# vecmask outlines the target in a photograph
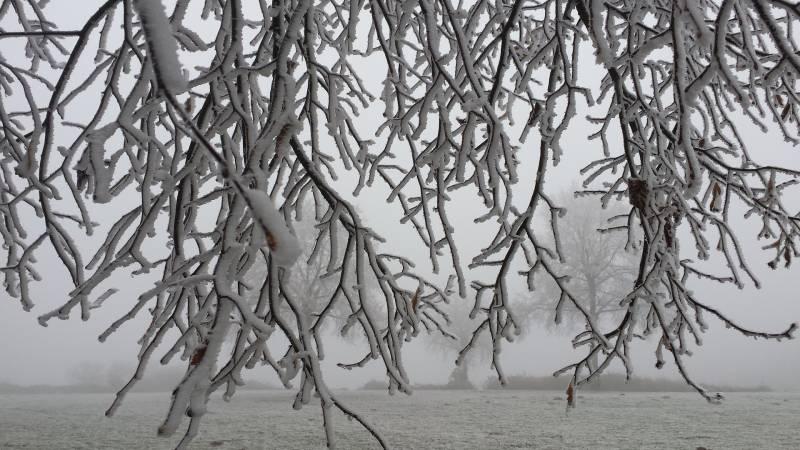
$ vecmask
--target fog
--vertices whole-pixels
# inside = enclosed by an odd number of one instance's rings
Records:
[[[70,287],[67,275],[52,251],[41,251],[39,255],[44,281],[34,285],[33,291],[38,303],[31,312],[24,312],[17,301],[3,292],[0,300],[0,381],[24,385],[73,383],[76,368],[86,364],[100,368],[123,365],[131,368],[139,349],[136,342],[145,326],[146,312],[127,324],[101,344],[96,337],[130,308],[130,303],[154,278],[119,275],[113,276],[113,285],[121,291],[93,313],[88,323],[74,315],[67,321],[51,321],[46,328],[38,324],[37,317],[63,302]],[[758,340],[744,337],[709,318],[710,329],[703,335],[704,343],[687,362],[692,374],[703,383],[750,386],[764,384],[775,390],[800,390],[800,340],[778,342]],[[743,290],[709,281],[693,281],[692,286],[698,297],[722,309],[746,328],[774,331],[783,330],[790,323],[800,321],[800,303],[797,297],[797,268],[771,270],[766,266],[770,254],[759,249],[764,244],[753,240],[743,244],[764,286],[759,290],[749,286]],[[526,324],[531,329],[523,340],[503,346],[502,360],[508,374],[548,375],[581,356],[570,346],[570,333],[535,322]],[[416,257],[423,265],[425,254],[409,227],[399,225],[399,214],[385,199],[385,191],[369,190],[355,200],[370,225],[383,235],[393,237],[388,243],[390,251]],[[363,356],[363,342],[346,342],[331,333],[327,342],[326,377],[332,387],[355,388],[370,380],[383,378],[385,369],[378,360],[361,369],[349,371],[334,366],[339,362],[351,362]],[[456,354],[433,351],[425,340],[442,338],[435,336],[416,340],[406,345],[404,359],[411,381],[418,384],[447,382]],[[479,228],[469,223],[479,212],[470,208],[470,200],[455,197],[451,207],[452,220],[463,225],[455,231],[464,254],[474,254],[481,245]],[[670,362],[660,370],[655,369],[653,351],[656,339],[634,344],[634,376],[678,378],[677,372]],[[568,153],[549,184],[551,192],[567,189],[576,182],[571,176],[583,162]],[[495,376],[485,360],[470,361],[471,380],[478,385]],[[279,384],[271,370],[256,369],[249,379]],[[759,223],[741,221],[742,236],[755,237]],[[577,129],[569,137],[570,144],[580,148],[589,145]],[[467,314],[473,299],[454,296],[452,301],[463,306],[463,314]],[[623,369],[616,363],[611,370],[619,373]]]
[[[0,292],[0,381],[23,385],[46,384],[67,384],[94,379],[103,381],[107,370],[119,375],[119,367],[132,367],[140,348],[136,343],[147,319],[145,310],[101,344],[97,337],[115,320],[126,312],[138,294],[151,286],[156,275],[131,277],[122,273],[112,276],[112,285],[120,291],[93,313],[89,322],[82,322],[76,313],[64,321],[51,321],[46,328],[38,324],[36,317],[63,303],[69,290],[68,275],[52,251],[44,248],[36,253],[44,280],[33,287],[33,296],[38,302],[32,312],[23,312],[19,302]],[[746,338],[709,317],[710,329],[704,334],[704,342],[686,362],[691,373],[702,383],[751,386],[764,384],[775,390],[800,390],[800,340],[777,342]],[[721,308],[733,319],[747,328],[781,332],[792,322],[800,322],[800,303],[797,286],[800,265],[772,270],[767,267],[768,253],[760,250],[764,243],[755,240],[759,224],[744,220],[735,224],[749,240],[742,243],[763,284],[759,291],[750,285],[743,290],[709,281],[691,281],[697,297]],[[523,340],[503,346],[502,359],[507,375],[547,375],[579,358],[582,352],[570,346],[571,334],[534,322],[524,325],[531,328]],[[368,189],[353,200],[363,213],[367,223],[383,236],[391,236],[384,250],[413,257],[424,268],[426,251],[415,237],[411,226],[399,224],[401,210],[386,203],[386,189]],[[350,371],[336,367],[337,362],[351,362],[363,356],[363,342],[349,342],[330,333],[323,365],[328,384],[335,388],[355,388],[370,380],[383,379],[386,370],[380,361],[373,361],[363,368]],[[578,169],[601,152],[598,141],[588,141],[586,136],[595,130],[583,121],[575,120],[563,146],[566,150],[562,163],[551,173],[547,187],[548,193],[564,190],[578,182]],[[404,345],[404,361],[412,384],[446,383],[456,355],[432,350],[425,337]],[[488,242],[480,227],[470,222],[483,212],[474,207],[474,198],[458,193],[449,206],[451,219],[457,225],[456,239],[465,258],[469,258]],[[800,154],[777,133],[763,134],[744,124],[741,131],[764,154],[762,159],[798,165]],[[669,361],[661,370],[655,370],[653,351],[658,342],[652,339],[634,344],[634,376],[679,378],[674,364]],[[487,361],[469,361],[472,381],[479,384],[494,377]],[[521,150],[523,164],[519,173],[534,173],[534,152],[527,151],[536,141],[532,139]],[[119,212],[107,205],[96,212],[94,219],[107,227]],[[251,372],[249,379],[278,385],[275,375],[264,367]],[[379,114],[364,114],[360,126],[365,130],[375,130]],[[462,313],[467,314],[473,299],[454,296],[452,301],[463,306]],[[344,177],[337,182],[344,192],[351,192],[355,180]],[[519,188],[519,199],[524,199],[529,188],[523,175]],[[684,257],[695,257],[690,244],[684,235]],[[86,368],[103,375],[92,379]],[[622,367],[615,363],[611,372],[622,372]],[[73,12],[71,21],[77,24],[81,18]],[[381,80],[375,78],[366,82],[377,86]],[[470,277],[482,277],[481,272],[469,272]],[[114,382],[121,383],[124,377],[116,375]],[[10,41],[0,41],[0,46],[8,46]],[[49,9],[63,8],[52,4]],[[786,199],[798,203],[800,199]]]
[[[47,289],[40,289],[41,304],[26,314],[14,300],[5,296],[0,303],[0,381],[24,385],[73,383],[76,367],[87,362],[100,369],[122,364],[130,367],[139,349],[136,343],[145,321],[140,318],[127,324],[104,343],[98,342],[97,337],[117,316],[126,312],[125,295],[116,296],[115,303],[95,312],[90,321],[83,323],[76,316],[67,321],[55,321],[42,328],[36,320],[37,315],[64,298],[67,287],[57,275],[46,280]],[[717,323],[711,323],[703,344],[687,362],[696,378],[705,383],[754,386],[762,383],[776,390],[800,390],[800,346],[798,340],[778,342],[756,341],[742,336]],[[762,273],[764,288],[742,291],[710,284],[697,286],[695,291],[703,298],[725,306],[730,315],[749,327],[778,330],[791,321],[800,320],[800,309],[792,270]],[[550,332],[540,324],[528,324],[533,330],[521,341],[504,346],[502,357],[508,374],[546,375],[573,361],[580,354],[570,346],[570,335]],[[332,387],[355,388],[372,379],[382,378],[385,369],[376,361],[362,369],[349,371],[335,367],[335,362],[350,361],[361,356],[359,348],[331,335],[325,362],[327,380]],[[416,383],[445,383],[452,369],[455,354],[446,357],[417,340],[405,346],[405,362],[411,380]],[[634,358],[635,375],[677,378],[676,370],[670,362],[660,370],[655,370],[652,352],[656,342],[652,339],[637,345]],[[481,382],[493,376],[486,361],[471,366],[473,382]],[[254,380],[278,383],[270,370],[256,370],[250,377]],[[128,289],[136,293],[141,283],[122,280],[119,286],[123,295]],[[463,300],[466,309],[469,300]]]

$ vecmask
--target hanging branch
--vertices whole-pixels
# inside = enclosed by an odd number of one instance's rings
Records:
[[[457,358],[460,365],[484,332],[492,339],[492,365],[502,384],[501,345],[522,332],[509,293],[518,274],[531,291],[545,278],[555,287],[555,318],[567,304],[586,324],[572,344],[587,348],[587,356],[559,371],[572,371],[571,389],[578,389],[619,358],[631,376],[629,342],[635,337],[656,335],[656,364],[661,368],[665,349],[686,381],[712,402],[721,398],[693,382],[683,363],[706,329],[704,314],[747,336],[769,339],[792,338],[796,324],[776,333],[751,330],[691,293],[693,278],[761,286],[734,216],[760,221],[771,268],[788,267],[797,256],[800,217],[790,200],[800,180],[798,168],[764,164],[736,130],[744,120],[798,143],[798,6],[780,0],[654,0],[422,1],[176,0],[165,10],[160,0],[107,0],[76,30],[61,30],[43,1],[11,0],[0,3],[0,18],[20,28],[0,31],[3,44],[0,65],[0,226],[5,290],[28,311],[35,306],[31,285],[44,279],[37,256],[53,251],[72,285],[65,301],[39,317],[41,325],[79,312],[84,321],[107,302],[121,301],[107,285],[113,274],[149,275],[155,282],[131,301],[129,309],[99,336],[102,341],[137,316],[148,316],[135,372],[107,412],[113,414],[156,354],[161,365],[178,356],[186,366],[159,434],[172,435],[186,415],[191,421],[179,447],[185,447],[196,434],[210,394],[224,386],[229,399],[243,382],[243,370],[268,364],[287,387],[299,382],[295,408],[319,397],[329,447],[334,447],[333,410],[356,419],[386,448],[384,437],[326,387],[321,368],[324,323],[338,313],[345,316],[341,331],[356,330],[367,339],[363,359],[338,365],[349,370],[380,359],[391,391],[412,392],[402,359],[402,345],[424,330],[447,335],[448,316],[438,305],[456,295],[473,298],[470,316],[480,323]],[[624,225],[615,226],[641,254],[634,282],[618,300],[622,312],[611,326],[599,323],[575,294],[566,273],[558,221],[565,211],[546,191],[551,169],[566,154],[587,150],[561,146],[576,114],[588,108],[598,156],[582,170],[584,191],[603,205],[627,197],[630,204]],[[382,189],[425,248],[428,262],[389,252],[400,245],[370,228],[346,190]],[[313,257],[324,258],[325,277],[338,281],[314,314],[291,289],[291,273],[305,261],[295,228],[309,203],[313,205]],[[489,231],[478,254],[459,252],[460,226],[450,213],[460,194],[475,195],[476,222]],[[712,273],[701,264],[716,253],[726,260],[725,274]],[[382,121],[376,129],[366,129],[358,115],[375,113],[379,105]],[[112,220],[95,218],[98,203],[120,212]],[[281,356],[266,344],[276,337],[289,343]],[[537,159],[535,174],[520,169],[530,154]],[[597,70],[603,76],[598,88],[592,88]],[[580,57],[592,48],[596,61]]]

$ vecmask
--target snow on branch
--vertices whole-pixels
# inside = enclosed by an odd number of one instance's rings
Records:
[[[403,344],[426,332],[448,336],[452,296],[470,297],[469,315],[477,324],[457,355],[461,364],[485,336],[491,341],[491,366],[504,383],[501,347],[522,334],[528,310],[514,303],[549,294],[552,318],[574,317],[582,326],[571,342],[586,354],[558,372],[571,372],[570,388],[579,389],[618,360],[632,376],[630,341],[651,338],[656,367],[666,366],[665,351],[687,383],[712,402],[721,398],[692,380],[684,362],[701,342],[708,317],[745,336],[776,340],[792,338],[798,326],[778,323],[778,331],[758,331],[729,317],[728,311],[692,293],[698,279],[758,288],[762,269],[793,269],[800,252],[800,167],[772,163],[742,135],[745,124],[782,138],[788,150],[800,141],[798,7],[779,0],[560,0],[483,2],[362,0],[272,0],[268,2],[178,0],[168,15],[161,0],[105,1],[89,14],[80,28],[61,29],[44,1],[18,0],[0,8],[0,21],[21,27],[0,36],[0,219],[3,287],[26,311],[35,307],[37,288],[47,277],[38,258],[54,254],[72,286],[63,301],[38,317],[42,325],[77,314],[84,320],[109,303],[128,301],[127,310],[99,336],[102,341],[136,318],[146,316],[136,370],[107,412],[112,415],[154,359],[164,365],[179,358],[187,372],[178,383],[160,433],[169,436],[188,418],[182,448],[197,434],[210,395],[220,389],[231,399],[249,368],[268,365],[287,388],[297,388],[294,408],[319,400],[329,446],[335,445],[333,420],[338,413],[357,420],[384,448],[390,444],[366,418],[346,405],[326,384],[321,363],[331,329],[363,336],[362,357],[336,364],[350,370],[377,360],[385,370],[388,390],[410,393],[412,383],[403,363]],[[635,261],[607,302],[616,314],[600,317],[588,303],[569,263],[564,201],[554,196],[553,169],[563,158],[593,156],[581,172],[580,194],[598,207],[625,207],[602,232],[619,233]],[[413,245],[369,227],[370,216],[395,216],[419,238]],[[386,194],[387,204],[358,209],[352,197],[373,189]],[[117,292],[111,277],[123,273],[142,281],[142,292]],[[452,214],[467,197],[475,225]],[[585,143],[568,145],[587,125],[594,128]],[[745,243],[759,238],[768,264]],[[751,237],[741,222],[756,222],[759,231]],[[412,245],[422,248],[426,258],[411,258]],[[184,72],[178,58],[194,63]],[[471,237],[467,225],[482,228]],[[275,342],[289,343],[277,354]]]
[[[180,63],[178,59],[178,50],[171,23],[167,17],[161,0],[134,0],[133,4],[141,20],[142,27],[153,66],[159,84],[173,94],[183,93],[187,87],[187,83],[183,75]]]

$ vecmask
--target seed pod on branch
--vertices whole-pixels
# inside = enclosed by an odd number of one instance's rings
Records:
[[[421,289],[417,288],[412,297],[411,302],[412,310],[416,313],[417,311],[420,297]]]
[[[671,216],[669,215],[665,221],[664,228],[664,238],[666,245],[669,249],[673,249],[674,239],[674,226],[673,221]]]
[[[714,182],[712,188],[712,192],[710,206],[710,210],[713,212],[722,212],[722,190],[718,182]]]
[[[630,204],[639,210],[644,211],[648,203],[648,199],[650,194],[650,189],[646,180],[638,178],[632,177],[628,179],[628,192]]]
[[[567,402],[567,407],[570,408],[574,408],[575,406],[574,388],[572,382],[570,382],[566,390]]]
[[[196,348],[190,360],[190,365],[194,366],[200,363],[205,355],[207,349],[207,345],[203,344]]]

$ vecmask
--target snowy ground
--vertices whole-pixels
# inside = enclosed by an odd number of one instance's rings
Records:
[[[410,397],[374,392],[344,392],[343,398],[380,428],[395,449],[500,449],[521,448],[544,449],[695,449],[702,446],[711,449],[800,449],[800,393],[730,394],[722,406],[709,405],[696,395],[686,393],[656,394],[582,393],[577,408],[566,415],[563,395],[553,392],[509,391],[502,392],[418,391]],[[73,395],[0,395],[0,449],[168,449],[174,446],[179,437],[171,439],[156,438],[155,431],[166,409],[168,394],[132,394],[113,420],[101,416],[111,397],[105,394]],[[200,434],[192,445],[193,449],[304,449],[325,448],[318,406],[310,405],[300,411],[291,410],[291,394],[286,392],[244,392],[228,404],[218,399],[213,401]],[[341,416],[336,424],[338,447],[344,449],[378,448],[369,435]]]

